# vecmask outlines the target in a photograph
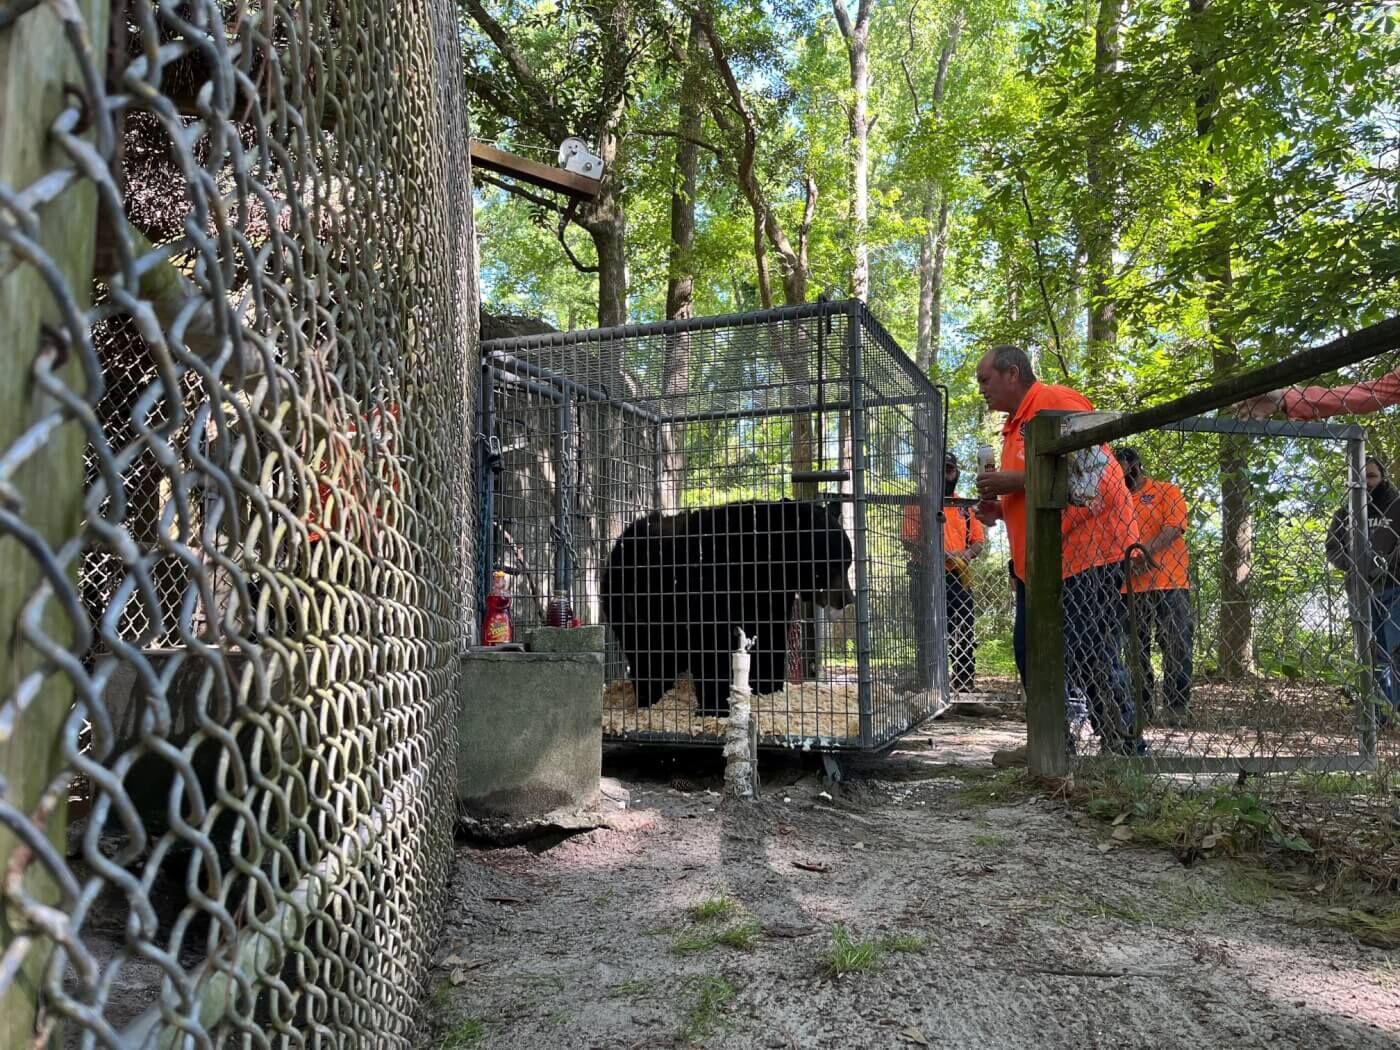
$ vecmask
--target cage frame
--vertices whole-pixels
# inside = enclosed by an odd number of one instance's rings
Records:
[[[821,501],[851,505],[859,737],[787,737],[785,741],[760,740],[760,749],[776,751],[799,749],[832,754],[879,752],[950,706],[943,573],[930,570],[925,596],[924,637],[912,640],[928,652],[933,700],[921,716],[895,727],[877,725],[871,632],[873,595],[867,514],[870,505],[920,506],[923,521],[936,524],[924,530],[925,556],[931,566],[943,565],[943,495],[940,466],[947,444],[947,391],[924,374],[860,299],[851,298],[692,318],[582,330],[505,337],[481,341],[481,382],[477,384],[475,473],[480,489],[478,608],[482,608],[495,564],[495,470],[502,457],[493,404],[499,379],[556,402],[560,421],[551,438],[551,456],[560,457],[572,428],[571,398],[616,409],[652,427],[698,422],[756,420],[813,413],[819,421],[828,413],[849,412],[852,459],[849,470],[797,472],[791,463],[784,464],[794,484],[849,480],[849,491],[820,494]],[[658,414],[601,384],[584,382],[525,360],[526,353],[743,328],[770,327],[844,318],[843,347],[847,375],[837,378],[818,373],[810,382],[818,391],[815,402]],[[881,407],[909,407],[913,419],[911,469],[918,491],[909,496],[868,492],[868,412]],[[555,485],[553,578],[557,589],[571,588],[572,537],[567,522],[574,495],[567,481]],[[621,734],[604,732],[605,742],[678,747],[721,747],[724,739],[670,730],[634,729]],[[917,392],[898,396],[869,396],[866,373],[867,338]],[[660,508],[661,472],[655,478],[651,511]],[[836,398],[828,394],[832,384],[841,387]]]

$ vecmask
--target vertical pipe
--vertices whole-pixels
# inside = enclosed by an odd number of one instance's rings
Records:
[[[1031,420],[1026,433],[1026,581],[1026,665],[1028,770],[1034,777],[1063,778],[1068,772],[1064,636],[1062,583],[1061,512],[1067,501],[1067,472],[1063,457],[1044,456],[1038,451],[1060,435],[1063,412],[1041,412]]]
[[[479,438],[477,443],[481,450],[480,457],[482,466],[478,474],[478,483],[481,487],[481,509],[479,571],[477,583],[477,610],[484,610],[494,564],[494,487],[498,465],[493,455],[492,439],[496,436],[494,432],[494,398],[495,394],[494,371],[490,365],[482,364],[479,403]]]
[[[1375,658],[1389,659],[1388,654],[1380,654],[1374,644],[1372,617],[1372,591],[1362,567],[1369,564],[1371,556],[1367,515],[1367,495],[1364,476],[1364,438],[1354,437],[1347,442],[1350,543],[1351,555],[1347,578],[1353,628],[1354,649],[1357,663],[1356,712],[1358,743],[1361,755],[1373,763],[1375,759],[1377,726],[1376,711],[1377,696],[1373,668]]]
[[[915,410],[916,432],[923,450],[923,461],[918,468],[920,483],[920,519],[927,567],[922,592],[916,597],[924,606],[923,615],[914,622],[923,625],[915,644],[920,647],[915,666],[925,668],[932,678],[931,682],[919,682],[919,687],[938,689],[940,700],[946,699],[946,685],[949,680],[947,667],[949,627],[946,623],[946,599],[938,601],[942,594],[944,557],[943,540],[944,493],[942,464],[944,455],[945,435],[938,432],[936,421],[938,417],[935,404],[926,404]],[[945,641],[940,654],[938,643],[940,638]]]
[[[862,321],[859,302],[853,300],[847,309],[848,377],[850,385],[852,461],[851,466],[853,502],[857,653],[858,661],[858,697],[861,744],[868,749],[874,743],[872,702],[873,694],[873,677],[870,629],[870,588],[866,526],[866,423],[864,405],[862,349]]]

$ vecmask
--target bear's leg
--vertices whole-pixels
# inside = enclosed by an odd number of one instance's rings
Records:
[[[729,655],[726,651],[711,651],[694,654],[692,658],[692,672],[694,676],[698,709],[703,714],[726,718],[729,711],[728,699],[729,691]]]

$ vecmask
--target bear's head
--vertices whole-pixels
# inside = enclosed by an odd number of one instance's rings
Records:
[[[811,594],[817,604],[830,608],[843,608],[854,603],[855,599],[849,580],[854,557],[852,544],[843,527],[841,503],[798,502],[798,518],[803,578],[799,585],[800,592]]]

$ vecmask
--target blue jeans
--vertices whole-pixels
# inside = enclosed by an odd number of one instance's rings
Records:
[[[1396,667],[1396,650],[1400,648],[1400,587],[1392,587],[1376,592],[1372,598],[1372,625],[1377,687],[1393,709],[1400,708],[1400,676]],[[1380,713],[1381,721],[1386,721],[1386,711]]]
[[[1142,692],[1139,700],[1147,718],[1153,713],[1154,679],[1151,661],[1152,644],[1154,640],[1161,655],[1163,676],[1162,698],[1165,709],[1180,714],[1188,709],[1193,668],[1192,661],[1194,626],[1189,591],[1185,589],[1139,591],[1128,599],[1134,602]]]
[[[1076,692],[1086,698],[1090,725],[1108,749],[1139,753],[1144,749],[1133,733],[1133,700],[1122,655],[1124,639],[1121,589],[1124,569],[1122,562],[1092,568],[1065,578],[1062,587],[1067,701]],[[1013,650],[1023,686],[1026,680],[1026,603],[1024,582],[1015,579],[1016,606],[1013,633]]]

